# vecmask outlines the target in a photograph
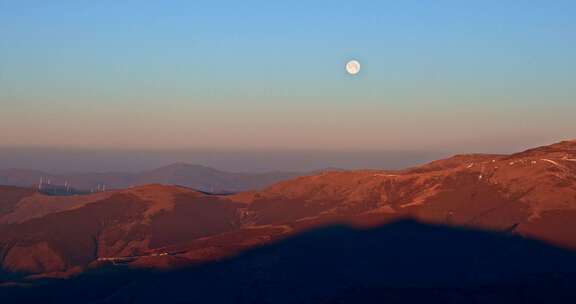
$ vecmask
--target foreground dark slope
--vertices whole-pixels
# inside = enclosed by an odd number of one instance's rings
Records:
[[[183,187],[154,185],[107,192],[103,198],[76,196],[77,201],[66,208],[54,209],[42,213],[32,212],[38,205],[18,203],[14,210],[3,217],[19,221],[7,221],[5,226],[0,228],[0,256],[3,270],[11,273],[65,276],[110,264],[120,264],[136,267],[173,268],[220,259],[250,248],[321,226],[343,222],[366,227],[376,226],[400,219],[410,218],[429,223],[510,233],[542,240],[566,248],[576,248],[576,141],[569,141],[510,155],[462,155],[401,171],[383,171],[375,170],[326,172],[282,182],[258,192],[247,192],[229,196],[206,195]],[[49,205],[64,206],[58,199]],[[17,212],[35,216],[17,217]]]
[[[166,272],[140,271],[118,268],[90,272],[70,280],[54,280],[31,286],[6,286],[0,289],[6,302],[37,303],[359,303],[409,303],[413,302],[440,303],[574,303],[576,296],[573,291],[576,286],[576,253],[549,246],[543,243],[510,235],[424,224],[413,221],[401,221],[367,230],[358,230],[343,226],[334,226],[312,231],[263,247],[249,251],[231,259],[198,267]]]

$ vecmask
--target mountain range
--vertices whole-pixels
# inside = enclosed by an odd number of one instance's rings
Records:
[[[297,276],[277,277],[289,269],[314,269],[323,258],[342,269],[328,271],[333,280],[342,275],[341,284],[354,287],[352,293],[358,293],[354,272],[363,267],[384,270],[394,265],[393,259],[410,266],[410,259],[429,259],[429,264],[438,261],[453,272],[467,265],[478,272],[473,285],[523,281],[529,276],[563,272],[576,273],[576,260],[572,253],[576,248],[576,141],[566,141],[509,155],[479,154],[460,155],[404,170],[375,170],[325,171],[281,181],[263,189],[224,195],[205,193],[179,185],[152,184],[85,195],[57,196],[44,194],[28,188],[5,186],[0,188],[0,259],[4,282],[48,278],[70,278],[105,269],[161,270],[170,272],[198,266],[201,272],[189,270],[195,281],[205,269],[217,268],[208,277],[215,282],[229,271],[234,279],[227,279],[231,286],[241,281],[240,277],[253,267],[258,284],[279,284],[286,295],[286,287],[307,289],[293,282]],[[443,283],[436,268],[418,260],[413,264],[425,272],[409,271],[403,279],[401,269],[392,270],[390,278],[376,280],[385,285],[397,279],[396,286],[426,286],[432,282]],[[128,296],[132,287],[153,298],[158,295],[143,287],[157,281],[147,281],[116,293],[116,297]],[[377,286],[371,276],[378,276],[375,271],[366,271],[361,286],[372,293]],[[303,242],[296,240],[329,228],[329,237]],[[365,257],[353,249],[365,251],[376,250],[386,262],[375,263],[376,256]],[[467,274],[459,273],[442,288],[457,286]],[[465,260],[448,267],[449,256],[455,259],[463,249]],[[274,254],[253,253],[266,248],[284,248]],[[220,261],[231,261],[233,267],[219,266]],[[236,293],[247,292],[251,287],[243,285]],[[343,254],[350,255],[352,260],[343,263]],[[331,230],[334,224],[349,228]],[[477,249],[477,256],[465,246]],[[442,251],[434,246],[447,246]],[[166,279],[172,283],[177,276]]]
[[[83,193],[98,192],[104,189],[118,189],[155,183],[174,185],[180,185],[202,191],[214,193],[231,193],[264,188],[278,181],[295,177],[306,173],[290,172],[238,173],[222,171],[205,166],[182,163],[177,163],[151,170],[133,173],[127,172],[106,172],[102,173],[90,172],[63,174],[53,174],[37,170],[21,169],[0,169],[0,185],[7,185],[25,187],[38,186],[41,181],[45,189],[50,189],[56,186],[70,185],[72,189],[71,193]]]

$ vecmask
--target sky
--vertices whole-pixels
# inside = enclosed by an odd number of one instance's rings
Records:
[[[264,149],[289,150],[323,149],[348,151],[367,150],[507,151],[576,137],[576,1],[485,0],[481,1],[199,1],[82,1],[0,0],[0,147],[47,147],[89,149],[217,149],[221,150]],[[348,75],[343,68],[349,59],[359,59],[363,68],[357,76]]]

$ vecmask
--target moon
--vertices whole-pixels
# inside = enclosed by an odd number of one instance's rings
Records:
[[[355,75],[359,73],[361,68],[361,67],[360,63],[356,60],[350,60],[352,61],[348,61],[346,65],[346,71],[351,75]]]

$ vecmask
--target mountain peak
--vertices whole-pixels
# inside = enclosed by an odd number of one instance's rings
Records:
[[[547,154],[563,154],[566,156],[573,155],[571,156],[576,156],[576,140],[568,140],[555,143],[550,145],[542,146],[526,150],[522,152],[510,155],[510,157],[520,157],[539,156]]]
[[[168,172],[172,173],[175,172],[196,173],[200,173],[204,174],[211,173],[209,174],[220,173],[225,173],[211,167],[206,166],[197,164],[193,164],[181,162],[177,163],[173,163],[169,165],[157,168],[149,171],[150,172]]]
[[[146,184],[132,187],[123,191],[128,192],[195,192],[200,194],[200,192],[194,190],[183,186],[175,185],[169,185],[157,183],[150,183],[152,184]]]

